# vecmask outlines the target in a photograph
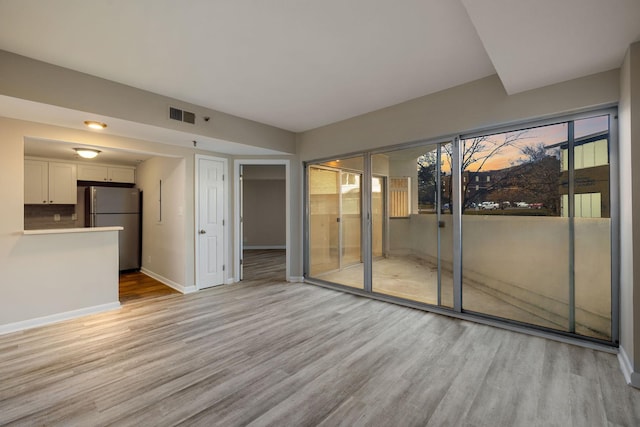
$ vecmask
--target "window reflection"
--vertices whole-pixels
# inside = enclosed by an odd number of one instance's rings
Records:
[[[449,199],[444,197],[441,176],[449,174],[451,169],[438,162],[444,145],[432,144],[377,154],[375,172],[386,177],[374,177],[373,190],[373,228],[374,256],[372,268],[372,288],[373,292],[434,305],[453,306],[452,267],[452,229],[450,215],[446,219],[440,218],[450,207]],[[376,214],[380,199],[384,200],[384,178],[388,183],[387,217]],[[376,251],[377,233],[383,233],[383,251]],[[375,193],[376,181],[380,181],[381,193]]]
[[[461,140],[459,148],[460,188],[453,188],[453,143],[415,145],[371,155],[370,175],[364,175],[364,157],[360,156],[309,165],[309,270],[312,277],[365,290],[365,268],[371,268],[371,290],[375,293],[428,304],[454,308],[453,264],[460,259],[462,270],[462,310],[611,341],[611,223],[609,114],[501,133],[488,134]],[[454,191],[460,191],[462,250],[454,255],[454,220],[453,215]],[[370,201],[371,235],[363,237],[363,200]],[[370,178],[371,194],[363,194],[363,181]],[[371,266],[364,264],[366,250],[371,252]],[[370,241],[370,246],[363,248],[363,241]]]
[[[463,209],[463,309],[518,321],[610,340],[610,278],[609,141],[608,121],[596,117],[573,122],[575,137],[570,140],[569,124],[565,123],[479,137],[462,141]],[[571,168],[573,172],[572,191],[569,184]],[[586,223],[581,218],[590,218],[592,222]],[[568,202],[573,190],[572,205]],[[576,251],[573,259],[570,247]],[[595,218],[606,218],[598,223]]]
[[[362,251],[362,179],[363,157],[340,159],[309,166],[308,173],[309,213],[309,272],[311,276],[343,285],[359,288],[364,288],[364,269]]]

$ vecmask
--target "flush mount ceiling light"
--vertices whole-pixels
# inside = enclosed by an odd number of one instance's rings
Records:
[[[84,124],[90,128],[93,129],[101,130],[107,127],[108,126],[104,123],[96,121],[84,121]]]
[[[100,150],[91,149],[85,148],[74,148],[74,149],[79,156],[87,159],[91,159],[96,157],[100,152]]]

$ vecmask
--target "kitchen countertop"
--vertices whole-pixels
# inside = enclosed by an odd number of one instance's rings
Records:
[[[107,227],[94,227],[72,228],[50,229],[46,229],[24,230],[23,233],[25,235],[33,235],[56,234],[81,233],[103,232],[108,231],[119,231],[125,229],[121,226],[111,226]]]

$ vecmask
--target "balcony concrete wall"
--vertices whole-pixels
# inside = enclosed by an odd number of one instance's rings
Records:
[[[463,302],[464,298],[464,284],[473,284],[509,304],[515,305],[539,316],[547,318],[559,325],[567,325],[569,293],[569,219],[556,217],[468,215],[463,217]],[[605,335],[610,334],[611,303],[610,218],[581,218],[575,220],[576,261],[575,266],[576,321],[583,327]],[[414,256],[434,263],[437,258],[437,215],[413,215],[407,219],[395,219],[390,221],[389,244],[389,254],[393,256]],[[443,268],[450,269],[453,260],[451,215],[443,215],[444,228],[439,228],[442,232],[441,249]],[[474,301],[467,301],[468,306]]]

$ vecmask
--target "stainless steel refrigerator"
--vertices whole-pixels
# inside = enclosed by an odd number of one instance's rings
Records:
[[[86,189],[85,197],[86,207],[85,223],[89,227],[120,226],[125,228],[119,232],[119,271],[140,269],[141,263],[141,194],[138,188],[126,188],[91,186]]]

